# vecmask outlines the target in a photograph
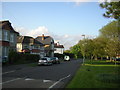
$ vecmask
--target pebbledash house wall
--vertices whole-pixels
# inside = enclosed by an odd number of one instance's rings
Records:
[[[64,48],[55,48],[54,54],[55,53],[63,54],[64,50]]]
[[[17,34],[13,32],[8,31],[10,30],[0,29],[0,53],[1,51],[0,56],[0,62],[2,62],[2,58],[5,57],[9,58],[8,57],[9,51],[12,50],[16,51],[16,44],[17,40],[16,37],[17,39]]]

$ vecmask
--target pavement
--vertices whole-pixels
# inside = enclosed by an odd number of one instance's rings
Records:
[[[80,66],[82,62],[82,60],[80,59],[78,60],[73,60],[69,61],[61,62],[61,64],[54,64],[51,66],[37,66],[37,65],[33,67],[26,64],[19,65],[3,66],[2,71],[2,83],[0,83],[0,85],[2,85],[3,90],[5,89],[3,88],[34,88],[32,89],[37,88],[44,88],[48,89],[57,88],[64,88],[66,85],[72,78]]]

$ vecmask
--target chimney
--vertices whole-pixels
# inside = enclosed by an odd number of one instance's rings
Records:
[[[42,34],[42,40],[44,40],[44,34]]]

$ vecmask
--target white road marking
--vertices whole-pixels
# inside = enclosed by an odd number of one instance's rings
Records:
[[[63,80],[71,76],[70,73],[69,75],[65,77],[60,79],[48,88],[48,90],[49,90],[55,86],[55,85],[59,83]]]
[[[51,82],[53,81],[50,80],[43,80],[44,83]]]
[[[35,79],[27,78],[24,80],[33,80]]]
[[[21,79],[23,78],[15,78],[17,79],[13,79],[5,82],[0,83],[0,84],[4,84],[14,81]]]
[[[11,71],[2,73],[0,73],[0,75],[11,73],[16,71],[15,70]]]

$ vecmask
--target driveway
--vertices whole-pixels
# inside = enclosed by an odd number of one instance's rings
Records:
[[[69,61],[61,62],[61,64],[54,64],[51,66],[37,66],[37,65],[33,67],[29,66],[24,64],[25,65],[21,65],[11,66],[3,67],[3,73],[1,74],[2,76],[2,83],[0,83],[2,86],[2,88],[45,88],[49,89],[54,88],[64,88],[64,87],[68,82],[74,75],[77,70],[80,67],[82,60],[80,59],[76,60],[73,60]]]

